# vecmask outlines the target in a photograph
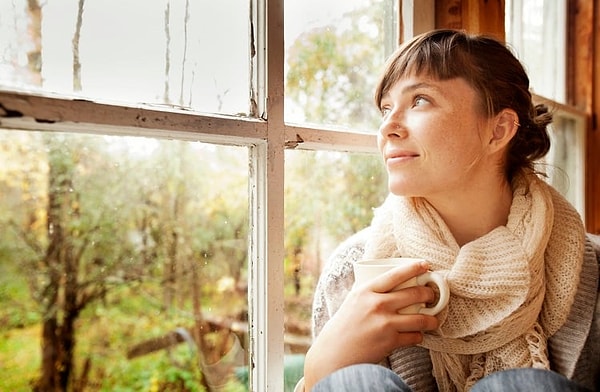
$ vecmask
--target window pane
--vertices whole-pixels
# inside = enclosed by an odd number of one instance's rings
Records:
[[[0,85],[25,88],[39,88],[44,91],[70,94],[75,93],[91,99],[184,106],[198,111],[231,114],[249,114],[249,2],[245,0],[205,1],[88,0],[84,2],[70,1],[49,2],[22,0],[0,0]],[[84,4],[84,9],[78,9],[78,3]]]
[[[524,64],[528,73],[533,91],[539,95],[561,102],[565,102],[566,78],[566,14],[566,0],[507,0],[506,5],[506,33],[507,40],[514,49],[518,57]]]
[[[285,295],[286,315],[285,319],[286,385],[291,385],[302,366],[303,356],[311,343],[311,311],[314,288],[322,268],[328,257],[336,246],[348,237],[368,225],[372,218],[372,209],[380,204],[387,193],[387,178],[380,156],[372,154],[354,154],[320,151],[286,151],[285,220]]]
[[[585,166],[584,148],[585,142],[585,118],[573,118],[567,117],[558,112],[554,114],[554,119],[552,124],[549,128],[549,132],[551,139],[551,148],[549,152],[542,162],[542,168],[548,175],[548,181],[574,205],[582,216],[584,216]]]
[[[228,384],[234,391],[247,385],[247,325],[248,152],[246,148],[217,146],[199,143],[141,138],[9,131],[0,131],[0,224],[4,229],[0,241],[0,380],[0,390],[27,390],[45,376],[43,369],[53,372],[68,369],[70,382],[84,383],[82,390],[178,390],[176,386],[188,382],[197,387],[206,379],[210,385]],[[71,366],[67,349],[72,342],[74,346]],[[67,354],[55,360],[51,356],[52,352]]]
[[[376,83],[386,57],[395,48],[397,34],[395,25],[397,0],[359,0],[347,1],[291,0],[285,2],[286,90],[285,122],[304,124],[316,124],[331,127],[341,127],[363,132],[371,132],[377,129],[380,117],[372,99]]]

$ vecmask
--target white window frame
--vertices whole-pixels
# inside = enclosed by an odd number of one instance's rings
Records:
[[[585,207],[586,203],[585,192],[585,185],[586,161],[585,157],[586,145],[586,134],[587,124],[589,116],[583,111],[571,106],[559,103],[541,96],[533,94],[533,99],[535,103],[542,103],[546,105],[553,114],[553,123],[548,127],[548,131],[552,136],[553,128],[552,124],[556,124],[561,119],[573,121],[574,125],[572,131],[574,134],[572,139],[576,141],[573,149],[575,170],[570,174],[568,186],[573,188],[572,197],[568,200],[575,208],[583,219],[585,218]],[[556,164],[548,159],[549,153],[546,158],[541,160],[552,167]],[[550,146],[552,151],[553,145]]]
[[[0,128],[7,130],[24,130],[142,136],[244,146],[249,148],[249,194],[251,238],[249,248],[249,281],[250,387],[252,391],[284,391],[284,274],[283,270],[284,248],[284,152],[289,148],[362,152],[376,152],[376,136],[340,130],[312,128],[286,124],[284,120],[284,0],[267,0],[252,1],[252,21],[257,55],[253,62],[252,84],[258,111],[262,116],[256,119],[210,114],[204,114],[166,108],[157,109],[144,106],[126,106],[92,100],[85,100],[0,87]]]

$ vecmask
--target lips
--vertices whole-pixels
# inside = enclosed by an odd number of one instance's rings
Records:
[[[385,155],[385,159],[388,164],[396,162],[400,162],[409,161],[419,157],[419,154],[413,151],[403,150],[389,150],[391,151],[386,151]]]

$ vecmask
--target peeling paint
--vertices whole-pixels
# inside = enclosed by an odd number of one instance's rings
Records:
[[[14,118],[23,117],[23,113],[19,111],[15,110],[11,110],[4,107],[0,102],[0,117],[10,118]]]

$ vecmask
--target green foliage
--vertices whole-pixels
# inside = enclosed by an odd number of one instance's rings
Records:
[[[385,46],[379,43],[386,33],[383,17],[386,2],[381,0],[372,2],[369,6],[344,15],[343,20],[338,23],[314,29],[304,33],[292,44],[288,52],[287,62],[289,67],[286,79],[286,97],[296,107],[300,108],[307,123],[325,124],[348,127],[364,131],[374,131],[379,123],[379,114],[372,103],[372,99],[376,81],[385,60]]]
[[[12,132],[8,134],[0,133],[0,146],[11,145],[5,138],[16,138],[29,148],[25,157],[17,149],[0,151],[0,161],[11,163],[12,172],[2,171],[0,175],[0,201],[14,208],[0,210],[0,224],[9,229],[0,239],[0,279],[0,316],[3,328],[21,327],[40,322],[50,268],[43,263],[51,228],[47,226],[48,184],[53,184],[51,190],[66,190],[64,199],[56,199],[61,206],[60,222],[64,229],[68,250],[77,260],[78,301],[84,306],[77,322],[76,361],[73,376],[78,377],[85,359],[91,361],[90,383],[101,379],[105,390],[144,390],[149,388],[152,377],[158,377],[162,389],[197,390],[198,368],[172,369],[168,358],[162,361],[154,354],[128,361],[123,354],[128,345],[163,335],[177,327],[194,325],[193,298],[199,298],[201,309],[219,317],[236,317],[247,308],[246,293],[235,291],[236,281],[245,278],[248,220],[247,215],[247,157],[235,147],[225,149],[186,142],[157,141],[135,138],[114,138],[93,136]],[[40,337],[27,347],[27,354],[38,359],[27,362],[39,366]],[[223,288],[220,279],[234,276],[231,288]],[[227,162],[229,176],[222,176],[223,166],[214,165],[215,161]],[[29,161],[47,162],[36,166],[27,165]],[[193,292],[194,281],[202,289],[197,293]],[[23,376],[24,366],[12,370]],[[0,366],[7,363],[3,353],[0,357]]]
[[[301,111],[304,122],[346,127],[354,130],[371,131],[376,130],[381,118],[372,102],[372,98],[378,76],[384,64],[387,49],[383,41],[389,40],[389,26],[385,25],[383,14],[391,2],[385,0],[372,1],[367,7],[346,14],[339,23],[313,29],[304,33],[291,45],[287,59],[289,68],[286,81],[286,97],[291,105]],[[372,209],[380,204],[387,193],[386,175],[380,158],[374,154],[355,154],[328,152],[286,151],[285,222],[286,271],[289,282],[299,265],[312,261],[318,265],[327,254],[320,254],[369,224],[372,218]]]
[[[36,307],[32,303],[26,280],[22,275],[18,273],[18,266],[11,263],[7,262],[8,255],[4,252],[0,250],[0,332],[9,331],[14,328],[22,328],[31,326],[40,322],[40,317]]]
[[[297,263],[298,253],[311,254],[318,253],[321,245],[329,243],[338,243],[368,225],[372,218],[372,209],[380,204],[387,193],[385,173],[379,157],[372,154],[349,154],[325,152],[288,151],[286,157],[290,164],[286,176],[286,228],[285,235],[288,264],[293,265]]]
[[[0,331],[0,375],[0,391],[31,391],[30,382],[37,378],[40,365],[39,352],[39,339],[40,331],[38,326],[32,326],[23,328]]]
[[[206,392],[201,383],[202,374],[197,363],[197,359],[194,353],[190,351],[187,347],[178,347],[173,355],[177,355],[180,365],[174,365],[173,361],[167,362],[163,361],[158,368],[153,376],[152,382],[158,384],[158,390],[165,391]]]

